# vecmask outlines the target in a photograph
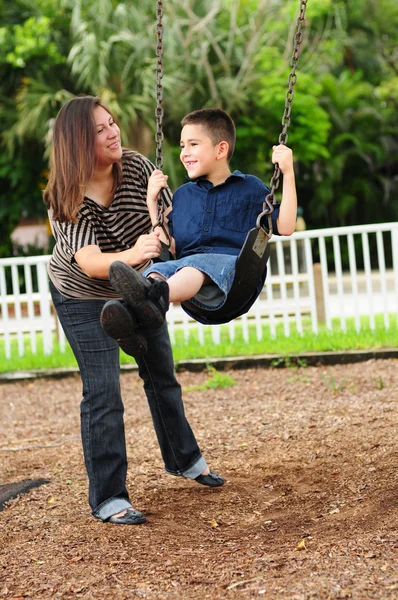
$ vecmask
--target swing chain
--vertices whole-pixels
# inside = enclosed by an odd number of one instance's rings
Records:
[[[163,21],[164,5],[163,0],[157,0],[156,10],[157,22],[156,27],[157,41],[156,50],[157,62],[156,75],[157,79],[156,92],[156,133],[155,137],[156,145],[156,167],[161,170],[163,166],[163,159],[162,144],[164,140],[163,125],[163,117],[164,113],[162,104],[163,98],[163,88],[162,84],[163,72]],[[278,139],[279,144],[287,145],[288,137],[287,130],[290,124],[290,118],[294,93],[294,88],[297,78],[296,71],[299,60],[302,38],[302,30],[304,26],[307,0],[300,0],[300,13],[298,17],[291,63],[292,70],[288,78],[288,90],[286,94],[285,105],[282,121],[282,131]],[[257,228],[262,228],[267,234],[270,239],[272,235],[272,220],[271,215],[276,204],[275,191],[279,188],[280,180],[280,169],[278,163],[274,164],[274,172],[270,181],[270,192],[266,197],[263,204],[263,212],[257,217]],[[165,230],[163,205],[160,194],[158,205],[158,217],[157,222],[152,229],[158,226]],[[264,226],[263,217],[267,217],[268,225]]]
[[[162,0],[157,0],[156,11],[157,22],[156,25],[156,35],[157,39],[156,50],[157,61],[156,70],[156,77],[157,81],[156,88],[156,107],[155,111],[156,121],[156,132],[155,136],[156,148],[156,168],[162,171],[163,165],[163,154],[162,147],[164,139],[163,126],[163,118],[164,112],[162,104],[163,100],[163,88],[162,84],[163,74],[163,56],[164,52],[163,41],[163,33],[164,29],[163,24],[164,5]],[[162,192],[160,192],[158,197],[157,210],[157,220],[152,229],[153,232],[156,227],[160,226],[169,241],[169,234],[164,222],[164,210]]]
[[[156,53],[157,58],[156,75],[157,80],[156,89],[156,108],[155,112],[156,118],[156,133],[155,137],[156,145],[156,167],[161,170],[163,166],[163,161],[162,144],[164,139],[163,128],[163,117],[164,113],[162,105],[163,99],[163,88],[162,84],[163,74],[163,55],[164,51],[163,46],[163,18],[164,6],[162,0],[157,0],[156,17],[157,15],[156,34],[157,38]]]
[[[302,30],[304,26],[307,0],[300,0],[300,13],[297,22],[297,26],[294,41],[292,57],[290,62],[292,69],[288,79],[288,90],[286,94],[285,105],[282,121],[282,130],[278,140],[279,144],[287,145],[288,137],[287,130],[290,124],[290,118],[292,106],[292,102],[294,97],[294,86],[297,80],[296,70],[298,65],[301,47],[302,37]],[[263,206],[263,212],[257,217],[257,228],[269,229],[269,238],[272,234],[272,222],[271,215],[276,204],[275,192],[278,188],[280,183],[280,169],[278,163],[274,164],[274,172],[270,181],[270,192],[266,197]],[[266,228],[262,222],[264,216],[267,216],[268,224]]]

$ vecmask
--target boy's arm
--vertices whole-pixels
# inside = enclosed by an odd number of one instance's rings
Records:
[[[284,145],[273,146],[272,163],[278,163],[283,176],[282,195],[282,200],[277,221],[278,231],[280,235],[290,236],[295,230],[297,214],[297,200],[292,150]]]
[[[155,170],[148,179],[147,196],[147,202],[148,210],[151,220],[153,226],[158,222],[158,196],[162,189],[167,187],[168,176],[163,174],[163,172],[159,170]],[[170,252],[174,255],[174,239],[170,236],[168,240],[163,228],[159,227],[158,230],[160,233],[159,239],[166,244],[170,244]],[[164,226],[169,234],[168,225],[167,214],[172,210],[171,206],[164,211]]]

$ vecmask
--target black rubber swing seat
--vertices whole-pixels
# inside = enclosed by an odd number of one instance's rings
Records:
[[[209,325],[224,324],[246,313],[257,299],[259,286],[265,282],[267,271],[266,267],[270,252],[269,235],[261,228],[253,228],[248,233],[237,260],[234,281],[223,306],[215,310],[208,310],[198,307],[189,301],[184,301],[181,305],[185,312],[191,317],[202,324]]]

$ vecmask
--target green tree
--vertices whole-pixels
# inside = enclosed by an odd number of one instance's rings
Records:
[[[109,0],[15,0],[7,3],[0,0],[0,102],[1,122],[0,129],[1,237],[4,253],[10,252],[9,235],[20,215],[43,212],[40,187],[47,160],[46,147],[51,138],[51,123],[60,106],[74,94],[98,94],[116,115],[125,134],[123,142],[154,158],[155,60],[156,25],[155,2],[146,0],[140,2]],[[295,151],[299,197],[310,227],[397,219],[397,209],[393,200],[397,188],[398,54],[397,50],[398,6],[395,0],[309,0],[288,142]],[[164,94],[165,168],[174,187],[184,179],[178,159],[179,121],[186,112],[205,106],[218,106],[230,111],[238,126],[238,143],[233,166],[254,173],[266,180],[271,176],[270,152],[280,133],[299,2],[276,0],[170,0],[164,4]]]
[[[22,216],[36,216],[45,214],[41,191],[44,172],[47,166],[43,153],[43,134],[48,126],[38,118],[41,104],[46,97],[37,93],[35,114],[26,117],[23,100],[25,92],[34,76],[43,88],[47,80],[59,81],[59,73],[68,70],[64,53],[65,28],[68,20],[63,8],[55,10],[51,1],[45,0],[26,2],[22,0],[13,3],[0,2],[1,21],[3,25],[0,29],[0,141],[0,256],[7,256],[12,252],[11,233]]]
[[[331,156],[326,159],[321,158],[305,168],[309,181],[318,182],[313,191],[308,188],[308,207],[314,223],[325,226],[364,223],[397,220],[398,211],[395,200],[397,189],[397,95],[394,91],[397,79],[398,59],[395,40],[398,23],[398,5],[391,0],[357,0],[353,2],[337,2],[332,38],[334,42],[333,65],[325,74],[321,64],[316,65],[316,72],[323,89],[320,99],[320,105],[328,113],[331,125],[327,145]]]

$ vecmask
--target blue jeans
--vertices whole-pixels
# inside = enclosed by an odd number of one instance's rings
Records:
[[[210,253],[205,254],[194,254],[175,260],[155,263],[145,270],[143,275],[147,277],[151,273],[158,273],[168,279],[177,272],[185,267],[192,267],[209,276],[213,284],[203,286],[199,292],[189,300],[198,307],[208,310],[216,310],[220,308],[224,305],[234,280],[237,256],[233,255]]]
[[[63,329],[78,363],[82,380],[81,433],[85,463],[89,481],[89,501],[93,516],[101,520],[105,520],[120,511],[131,506],[126,485],[127,461],[123,415],[124,411],[120,388],[120,372],[119,349],[117,342],[105,334],[100,323],[100,314],[105,301],[95,299],[84,300],[67,298],[59,293],[50,281],[52,299]],[[175,376],[173,357],[166,324],[158,329],[147,331],[148,352],[136,360],[144,387],[165,466],[166,472],[194,479],[205,470],[207,466],[185,415],[181,394],[181,388]]]

